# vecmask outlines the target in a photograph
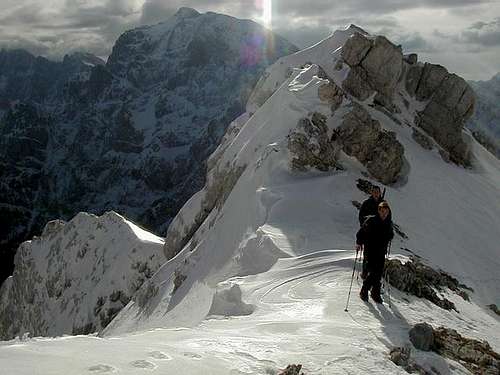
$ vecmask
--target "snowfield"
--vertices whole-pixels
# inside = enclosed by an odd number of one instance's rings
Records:
[[[326,172],[312,171],[299,173],[290,171],[287,136],[300,120],[315,111],[326,114],[330,133],[352,104],[347,99],[332,117],[329,106],[318,98],[318,87],[327,81],[319,76],[319,68],[334,66],[342,45],[354,28],[339,32],[310,48],[280,60],[267,70],[267,78],[259,83],[247,107],[248,113],[235,121],[209,162],[215,164],[208,176],[209,183],[228,170],[244,169],[223,204],[211,211],[179,254],[163,265],[100,335],[47,338],[22,338],[0,343],[0,374],[174,374],[276,374],[290,363],[302,363],[304,374],[406,374],[388,359],[390,348],[409,344],[408,330],[414,323],[423,322],[455,329],[465,336],[488,341],[495,351],[500,352],[500,320],[486,305],[500,302],[500,246],[497,238],[500,227],[500,162],[470,138],[474,158],[472,170],[444,162],[436,150],[426,151],[413,140],[410,126],[399,125],[383,113],[369,106],[370,100],[360,103],[385,129],[394,131],[405,150],[406,172],[397,184],[387,187],[386,196],[393,210],[393,219],[409,238],[394,237],[390,256],[406,259],[414,253],[434,269],[442,269],[473,289],[469,303],[451,292],[445,296],[456,305],[458,312],[444,310],[425,300],[410,296],[391,288],[391,306],[362,302],[359,298],[360,280],[355,278],[348,312],[344,311],[355,258],[354,239],[358,228],[357,211],[351,202],[366,199],[356,187],[357,178],[365,178],[366,170],[360,163],[344,154],[340,160],[345,170]],[[433,353],[413,350],[412,357],[432,374],[470,374],[462,365]],[[206,188],[191,198],[171,224],[171,228],[186,232],[202,208],[208,194]],[[396,117],[412,125],[418,103],[414,101]],[[346,71],[332,71],[330,77],[340,86]],[[146,233],[136,231],[136,235],[146,241],[158,242]],[[269,97],[262,105],[254,100],[258,97]],[[187,277],[176,286],[176,274]]]

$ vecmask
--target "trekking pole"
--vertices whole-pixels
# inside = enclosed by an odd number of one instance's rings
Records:
[[[359,250],[357,249],[356,249],[356,255],[353,267],[353,272],[352,274],[350,286],[347,300],[346,307],[344,311],[347,312],[348,312],[348,306],[351,292],[354,276],[356,268],[357,258],[358,260],[358,254]]]
[[[389,308],[391,308],[390,288],[390,275],[388,271],[388,267],[386,265],[386,274],[388,293],[388,300]],[[389,241],[387,257],[388,260],[389,258],[391,247],[391,245],[392,241]]]
[[[363,259],[364,253],[364,244],[363,246],[362,244],[361,249],[359,252],[360,255],[359,258],[362,262],[362,266],[361,269],[364,269],[364,263]],[[359,276],[361,271],[362,272],[358,266],[356,274],[356,280],[359,281]]]

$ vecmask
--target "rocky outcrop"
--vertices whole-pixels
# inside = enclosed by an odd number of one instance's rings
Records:
[[[473,91],[464,79],[447,71],[443,66],[426,63],[411,65],[407,71],[405,85],[408,93],[420,101],[427,101],[425,108],[417,114],[416,124],[427,132],[442,147],[449,153],[451,162],[466,166],[470,166],[470,149],[462,137],[462,130],[465,123],[472,114],[474,110],[475,96]]]
[[[209,176],[206,184],[203,190],[203,198],[200,204],[200,207],[193,220],[186,224],[182,216],[177,215],[175,220],[169,228],[165,239],[164,252],[167,259],[170,259],[177,255],[190,240],[192,244],[196,243],[195,233],[212,211],[214,209],[220,210],[223,204],[246,167],[244,166],[223,168],[219,170],[216,165],[213,170],[209,172]]]
[[[400,290],[416,296],[420,298],[425,298],[440,307],[447,310],[456,310],[455,306],[452,302],[445,298],[440,298],[435,290],[442,291],[448,289],[459,295],[465,300],[469,300],[468,293],[463,289],[469,289],[465,285],[461,284],[454,278],[442,271],[436,271],[420,262],[417,258],[412,257],[410,260],[403,264],[400,260],[392,259],[386,261],[386,277],[390,284]]]
[[[434,343],[433,350],[441,355],[452,359],[460,363],[474,374],[489,375],[496,375],[500,373],[500,355],[494,351],[486,341],[481,342],[477,340],[464,337],[454,330],[442,327],[434,329]]]
[[[305,118],[300,120],[298,126],[288,136],[288,149],[291,155],[291,160],[290,162],[292,170],[304,171],[310,168],[314,168],[323,171],[340,168],[337,158],[340,147],[335,142],[331,142],[326,124],[326,116],[315,112],[310,118]]]
[[[318,90],[318,95],[321,100],[327,102],[331,105],[331,111],[334,112],[342,103],[345,97],[343,90],[330,80],[329,83],[320,86]]]
[[[426,323],[419,323],[410,329],[409,333],[409,337],[411,342],[415,348],[424,351],[430,351],[434,344],[434,335],[432,326]]]
[[[341,126],[336,129],[335,136],[337,141],[341,143],[343,149],[348,155],[356,157],[367,169],[372,176],[384,184],[390,184],[395,182],[399,176],[403,166],[403,160],[404,148],[396,138],[395,133],[383,130],[378,121],[374,120],[364,108],[358,104],[354,104],[352,111],[345,116]]]
[[[422,367],[415,362],[415,360],[411,358],[411,349],[408,345],[407,347],[395,347],[391,349],[389,355],[392,362],[398,366],[402,367],[407,373],[415,373],[423,375],[429,375],[434,374],[427,371]]]
[[[403,57],[400,46],[396,46],[383,36],[377,36],[373,38],[365,36],[359,33],[354,33],[342,47],[342,58],[351,68],[347,78],[343,83],[343,88],[349,93],[358,99],[365,100],[376,91],[375,100],[388,108],[392,109],[392,101],[396,88],[398,82],[403,71]]]
[[[414,128],[412,130],[412,138],[423,148],[427,150],[432,150],[434,146],[433,145],[433,141],[428,137],[420,131]]]
[[[292,365],[288,365],[285,369],[278,373],[280,374],[277,375],[305,375],[303,374],[305,373],[301,372],[302,366],[301,364],[296,364],[298,365],[293,364]]]

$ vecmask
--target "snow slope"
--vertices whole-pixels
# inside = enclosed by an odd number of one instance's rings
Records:
[[[34,336],[53,336],[67,334],[80,334],[98,331],[109,323],[147,278],[151,276],[166,260],[162,250],[164,240],[145,231],[116,213],[109,212],[99,217],[85,213],[80,213],[67,223],[59,220],[50,222],[46,225],[42,235],[22,244],[16,254],[14,274],[5,281],[0,290],[0,334],[2,338],[10,338],[27,334]]]
[[[190,234],[184,248],[149,280],[99,337],[66,337],[55,339],[16,340],[0,344],[0,358],[7,373],[30,374],[36,368],[43,373],[105,373],[136,374],[140,368],[154,373],[223,374],[273,374],[290,363],[302,363],[306,374],[364,373],[376,374],[406,373],[387,359],[390,348],[408,343],[407,331],[410,325],[423,321],[456,329],[465,336],[488,340],[496,352],[500,350],[500,321],[484,306],[500,300],[500,251],[496,237],[500,226],[500,162],[473,140],[474,168],[466,169],[444,162],[438,152],[425,150],[413,140],[410,127],[400,125],[370,106],[370,99],[360,104],[386,129],[394,131],[405,150],[407,169],[404,176],[397,184],[387,187],[386,197],[393,208],[393,217],[409,238],[396,237],[392,244],[392,256],[404,259],[413,252],[435,268],[441,268],[474,289],[469,303],[450,293],[445,296],[456,304],[458,312],[443,310],[430,303],[392,290],[392,306],[361,302],[357,296],[359,282],[355,280],[349,313],[344,312],[354,258],[353,243],[358,224],[352,200],[362,200],[365,196],[355,187],[357,178],[365,178],[366,170],[354,159],[342,154],[343,171],[297,173],[290,170],[286,136],[297,126],[299,120],[317,111],[327,115],[331,133],[356,99],[348,98],[332,115],[330,106],[318,98],[318,88],[328,81],[319,77],[319,65],[340,86],[347,68],[335,72],[327,68],[336,63],[340,48],[353,28],[330,37],[307,50],[279,61],[267,71],[267,80],[258,84],[271,94],[265,102],[249,101],[249,113],[237,119],[210,160],[206,187],[190,199],[173,221],[166,239],[166,248],[183,234]],[[468,374],[461,365],[433,354],[416,351],[413,357],[429,372]],[[414,102],[396,116],[412,125],[418,103]],[[213,195],[222,192],[213,205]]]

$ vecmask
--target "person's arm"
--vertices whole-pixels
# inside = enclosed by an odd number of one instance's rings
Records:
[[[365,200],[362,204],[360,208],[358,218],[360,226],[362,226],[365,220],[367,215],[366,210],[367,212],[367,201]]]

